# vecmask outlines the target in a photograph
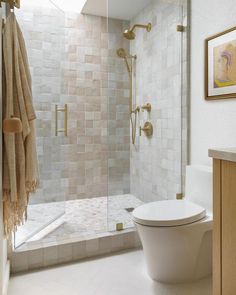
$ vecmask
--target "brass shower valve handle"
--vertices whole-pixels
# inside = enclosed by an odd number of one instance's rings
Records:
[[[151,104],[149,103],[146,104],[142,106],[141,107],[142,111],[146,110],[147,112],[151,112],[152,108]]]
[[[153,125],[149,122],[147,122],[145,123],[143,129],[140,125],[140,136],[142,135],[142,131],[144,132],[147,137],[151,137],[153,134]]]

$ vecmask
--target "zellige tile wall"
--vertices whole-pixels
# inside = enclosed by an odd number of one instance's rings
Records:
[[[126,69],[122,61],[116,56],[116,48],[123,47],[128,48],[128,43],[122,37],[122,32],[127,23],[116,20],[109,20],[109,27],[106,18],[70,13],[65,14],[58,10],[32,6],[30,4],[17,12],[17,17],[23,31],[27,46],[33,82],[34,103],[37,114],[37,144],[40,167],[41,185],[36,195],[32,196],[32,202],[36,203],[96,197],[126,193],[130,191],[129,171],[130,167],[129,160],[130,156],[129,145],[128,89]],[[68,138],[61,135],[55,138],[55,103],[62,107],[68,103],[69,114],[68,119]],[[59,114],[59,127],[63,127],[63,114]]]
[[[150,121],[153,125],[154,131],[152,138],[147,138],[143,132],[141,137],[138,136],[136,145],[131,147],[131,193],[145,202],[167,199],[174,199],[177,193],[182,192],[182,176],[186,163],[187,126],[185,117],[187,116],[186,108],[187,102],[186,83],[184,73],[187,71],[183,68],[186,64],[186,42],[182,43],[186,38],[186,33],[181,33],[176,31],[176,26],[183,23],[183,13],[186,8],[178,1],[170,1],[154,0],[131,21],[132,25],[138,23],[145,24],[151,21],[152,25],[152,29],[150,34],[143,30],[136,30],[136,39],[131,42],[131,53],[137,55],[136,68],[136,105],[142,105],[148,102],[152,104],[152,113],[140,112],[138,123],[142,127],[146,121]]]

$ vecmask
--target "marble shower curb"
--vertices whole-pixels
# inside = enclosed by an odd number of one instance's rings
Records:
[[[37,247],[37,245],[28,245],[27,247],[23,247],[11,253],[10,257],[11,265],[11,274],[30,271],[40,269],[65,263],[77,262],[86,258],[94,257],[117,252],[128,249],[139,248],[141,247],[141,243],[137,233],[134,229],[129,230],[125,230],[119,233],[118,232],[101,234],[93,238],[85,240],[72,239],[59,243],[54,242],[45,244],[44,247]]]

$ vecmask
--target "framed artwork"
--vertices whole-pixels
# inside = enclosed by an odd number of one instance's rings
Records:
[[[205,65],[205,99],[208,100],[223,99],[232,98],[236,98],[236,27],[206,39],[205,44],[205,54],[206,58]]]

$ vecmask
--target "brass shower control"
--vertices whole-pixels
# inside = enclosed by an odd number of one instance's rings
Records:
[[[146,110],[147,112],[151,112],[152,107],[150,103],[148,103],[146,104],[141,107],[142,111]]]
[[[145,123],[143,129],[140,125],[140,136],[142,135],[142,131],[144,132],[147,137],[151,137],[153,134],[153,125],[149,122],[147,122]]]

